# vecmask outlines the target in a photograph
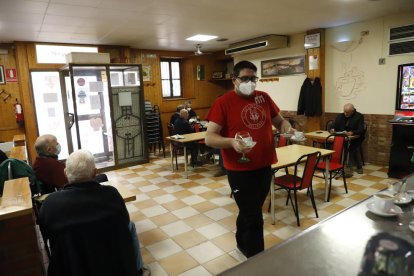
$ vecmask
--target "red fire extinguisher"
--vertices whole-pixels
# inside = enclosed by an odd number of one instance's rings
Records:
[[[16,103],[14,104],[15,108],[15,114],[16,122],[20,127],[23,126],[24,126],[24,118],[22,106],[18,101],[16,98]]]

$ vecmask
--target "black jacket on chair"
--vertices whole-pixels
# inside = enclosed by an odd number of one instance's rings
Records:
[[[81,276],[98,275],[102,276],[137,275],[136,263],[131,234],[128,227],[130,221],[128,212],[122,197],[114,187],[101,185],[96,182],[66,184],[62,190],[50,194],[42,204],[38,220],[43,236],[50,241],[51,249],[51,257],[48,269],[48,276]]]

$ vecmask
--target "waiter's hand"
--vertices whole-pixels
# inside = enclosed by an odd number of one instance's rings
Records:
[[[235,151],[239,153],[246,153],[248,152],[253,148],[251,147],[246,146],[245,142],[242,142],[244,141],[234,139],[232,143],[232,146]]]

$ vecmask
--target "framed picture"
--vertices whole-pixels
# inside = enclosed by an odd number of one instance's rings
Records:
[[[305,56],[300,56],[296,57],[291,57],[261,61],[261,76],[262,78],[266,77],[285,76],[299,74],[303,74],[305,71]]]
[[[319,48],[320,46],[320,33],[313,33],[315,34],[311,34],[305,35],[304,40],[304,48],[306,49]]]
[[[224,78],[224,72],[220,71],[216,71],[218,72],[213,72],[212,75],[212,79],[220,79]]]
[[[143,65],[142,67],[143,81],[151,81],[151,66],[149,65]]]
[[[5,81],[4,68],[1,64],[0,66],[0,84],[5,84]]]

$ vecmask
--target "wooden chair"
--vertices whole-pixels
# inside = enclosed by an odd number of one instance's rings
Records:
[[[312,205],[315,211],[316,217],[318,217],[317,208],[315,203],[312,185],[312,181],[316,166],[317,165],[321,155],[320,151],[301,156],[296,162],[294,170],[294,174],[288,174],[274,178],[274,185],[279,186],[279,188],[275,188],[275,190],[283,189],[287,191],[288,195],[287,197],[286,204],[287,205],[290,199],[297,221],[297,225],[300,226],[299,215],[299,211],[297,199],[297,192],[304,189],[308,189],[308,194],[311,199]],[[305,163],[302,175],[298,177],[298,165],[304,162]],[[294,194],[294,204],[291,195],[292,190]],[[274,193],[273,192],[273,196],[270,200],[274,202]]]
[[[331,191],[332,179],[336,177],[339,173],[342,174],[345,190],[348,194],[347,188],[345,170],[346,157],[348,150],[346,145],[348,145],[349,139],[347,135],[340,135],[332,134],[327,137],[325,141],[325,148],[328,148],[330,143],[329,141],[331,137],[334,137],[334,142],[333,140],[332,148],[335,152],[332,154],[331,159],[329,163],[329,176],[325,175],[326,165],[326,161],[319,162],[317,165],[316,170],[323,172],[324,178],[329,177],[329,182],[328,203],[330,200],[330,195]],[[345,156],[342,155],[345,153]]]

